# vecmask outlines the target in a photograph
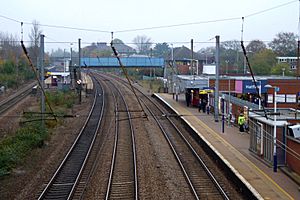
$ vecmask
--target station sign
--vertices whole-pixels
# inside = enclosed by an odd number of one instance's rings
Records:
[[[199,90],[199,94],[209,94],[214,92],[214,90],[210,89],[205,89],[203,90]]]
[[[256,90],[255,85],[252,80],[243,80],[242,84],[243,92],[244,93],[256,93]],[[260,80],[256,82],[258,89],[261,87],[261,93],[266,93],[267,91],[268,90],[264,87],[267,83],[267,80]]]

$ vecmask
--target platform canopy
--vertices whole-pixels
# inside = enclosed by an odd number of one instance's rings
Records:
[[[147,68],[151,67],[160,68],[164,67],[164,59],[162,58],[138,57],[124,57],[120,59],[122,63],[125,67],[142,68]],[[118,60],[114,57],[103,57],[97,58],[83,57],[85,58],[81,58],[81,66],[84,67],[106,68],[115,68],[120,67]]]

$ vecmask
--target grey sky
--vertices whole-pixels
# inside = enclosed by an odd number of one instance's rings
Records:
[[[52,28],[43,26],[41,27],[46,37],[45,42],[75,42],[80,38],[85,42],[89,43],[94,42],[110,42],[111,36],[110,31],[115,32],[114,37],[122,40],[126,43],[131,43],[134,37],[138,35],[145,35],[151,38],[154,43],[163,42],[167,42],[172,43],[176,46],[189,46],[188,42],[193,38],[196,43],[195,51],[210,44],[204,42],[214,42],[214,40],[209,40],[216,35],[220,35],[222,41],[235,39],[240,40],[241,36],[242,17],[245,16],[244,29],[244,40],[249,41],[255,39],[259,39],[265,41],[271,41],[278,32],[293,32],[298,35],[299,7],[299,3],[297,0],[293,1],[283,0],[228,0],[224,1],[218,0],[203,1],[199,0],[153,0],[149,1],[137,0],[26,0],[9,0],[1,2],[1,8],[0,15],[12,18],[18,21],[29,22],[36,19],[40,24],[51,25],[55,25],[108,31],[103,33],[99,32],[77,31],[73,30]],[[0,31],[5,32],[12,33],[20,36],[21,29],[19,23],[9,20],[0,17]],[[233,20],[211,23],[200,23],[192,25],[146,30],[127,32],[117,32],[125,30],[199,22],[210,21],[230,18],[237,18]],[[48,44],[46,46],[47,52],[52,48],[70,48],[69,44]],[[32,25],[24,24],[24,40],[28,40],[28,35]],[[284,4],[290,2],[292,3],[252,16],[247,16],[255,13],[265,10]]]

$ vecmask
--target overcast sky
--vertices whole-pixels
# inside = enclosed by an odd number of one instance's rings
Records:
[[[200,0],[94,0],[4,0],[1,2],[0,19],[0,31],[15,34],[20,37],[21,28],[20,23],[12,20],[5,19],[5,17],[24,22],[31,22],[36,19],[41,25],[54,25],[98,30],[100,32],[82,31],[40,26],[46,37],[45,42],[77,42],[80,37],[84,46],[92,42],[110,42],[111,36],[110,32],[114,32],[114,37],[122,40],[126,43],[132,43],[132,40],[138,35],[145,35],[151,38],[154,43],[167,42],[176,46],[180,46],[184,45],[190,47],[189,40],[194,39],[196,50],[209,45],[214,46],[213,42],[216,35],[220,35],[221,41],[237,39],[235,40],[241,40],[242,17],[245,17],[244,26],[244,40],[249,41],[255,39],[266,41],[271,41],[278,32],[293,32],[298,35],[299,11],[299,1],[283,0],[210,0],[208,1]],[[70,49],[70,43],[62,44],[45,43],[45,47],[47,51],[54,48]],[[196,23],[191,25],[169,27],[135,31],[122,32],[122,31],[136,29],[183,24],[189,24]],[[24,40],[29,40],[28,35],[32,26],[24,23]],[[205,23],[200,23],[217,20],[226,20],[217,22]],[[265,11],[258,14],[254,14],[261,11]],[[73,48],[78,46],[74,43]]]

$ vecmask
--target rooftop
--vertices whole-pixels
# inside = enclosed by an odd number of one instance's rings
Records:
[[[287,121],[290,120],[300,120],[300,111],[292,108],[277,108],[277,115],[276,121],[277,121],[276,125],[279,126],[280,126],[284,125],[288,123]],[[266,119],[265,115],[263,111],[264,110],[254,110],[249,113],[249,117],[250,116],[266,123],[272,125],[274,125],[274,118],[275,114],[273,109],[271,108],[265,108],[265,110],[267,114],[268,119]]]

